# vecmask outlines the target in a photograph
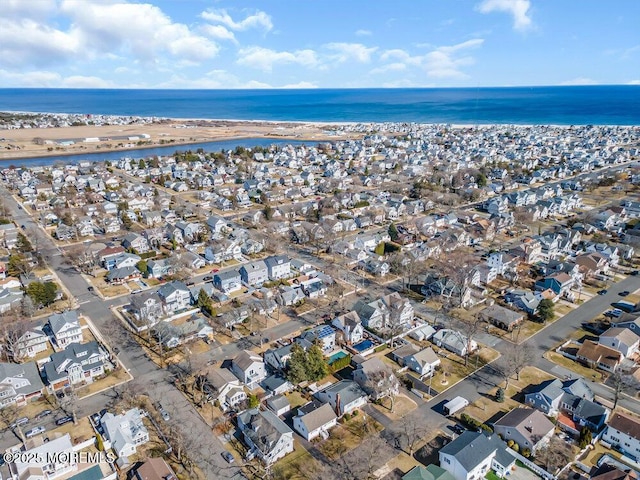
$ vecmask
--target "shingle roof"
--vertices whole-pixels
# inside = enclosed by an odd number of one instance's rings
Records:
[[[320,407],[316,408],[310,412],[303,415],[300,420],[301,420],[309,433],[323,426],[337,418],[337,417],[330,404],[322,404]]]
[[[466,471],[471,471],[484,461],[491,455],[498,450],[505,450],[506,444],[499,439],[497,435],[487,436],[480,432],[465,431],[453,441],[443,447],[440,451],[440,453],[454,456],[459,463],[464,467]]]
[[[609,421],[608,425],[613,428],[628,435],[633,438],[640,440],[640,420],[635,418],[618,413],[615,413]]]

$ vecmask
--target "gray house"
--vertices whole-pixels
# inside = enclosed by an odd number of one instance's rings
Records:
[[[293,437],[293,431],[281,420],[272,412],[268,410],[251,409],[241,413],[237,418],[239,428],[243,435],[244,440],[249,449],[248,458],[252,458],[256,457],[263,461],[265,464],[270,465],[294,450]]]
[[[260,260],[242,266],[239,272],[243,283],[249,286],[260,286],[264,283],[269,280],[268,268],[264,261]]]
[[[242,278],[239,272],[235,270],[229,270],[220,272],[215,275],[213,281],[216,288],[226,294],[228,294],[240,290],[242,287]]]
[[[282,255],[274,255],[264,259],[264,263],[266,264],[268,271],[268,275],[270,280],[276,280],[289,277],[291,275],[290,260],[288,256]]]

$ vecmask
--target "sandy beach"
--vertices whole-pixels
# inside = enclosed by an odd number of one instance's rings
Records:
[[[124,151],[166,145],[185,145],[212,141],[248,138],[267,138],[318,141],[348,137],[344,135],[335,135],[330,132],[331,127],[327,124],[313,123],[270,122],[252,121],[172,120],[159,123],[140,125],[76,126],[72,127],[55,128],[0,130],[0,160],[6,160],[30,157],[42,157],[66,154],[93,153],[97,151]],[[360,135],[351,133],[348,138],[356,138]]]

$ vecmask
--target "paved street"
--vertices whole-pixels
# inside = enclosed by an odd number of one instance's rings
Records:
[[[118,358],[135,378],[131,383],[133,388],[146,393],[154,400],[161,399],[163,405],[170,414],[174,423],[187,438],[195,440],[190,443],[189,453],[199,464],[208,478],[231,478],[236,472],[238,468],[230,468],[220,455],[224,448],[194,408],[171,382],[171,377],[166,370],[161,370],[148,358],[138,344],[130,341],[120,350]],[[21,209],[8,191],[4,187],[0,187],[0,191],[7,209],[18,225],[24,225],[27,232],[36,236],[30,239],[34,246],[37,240],[38,248],[64,285],[78,300],[80,304],[79,312],[90,317],[96,327],[100,330],[110,323],[116,321],[109,309],[112,303],[121,304],[123,300],[119,299],[111,303],[102,300],[88,291],[88,285],[84,278],[72,268],[64,264],[58,249],[45,232]],[[78,416],[84,416],[100,410],[112,399],[113,395],[106,392],[79,401]],[[15,435],[10,431],[5,430],[0,436],[0,450],[18,443]],[[47,426],[53,428],[51,419]]]

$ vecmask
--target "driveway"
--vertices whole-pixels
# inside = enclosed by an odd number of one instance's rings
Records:
[[[513,469],[508,477],[511,480],[539,480],[540,477],[528,469],[520,466],[516,466],[514,471]]]

